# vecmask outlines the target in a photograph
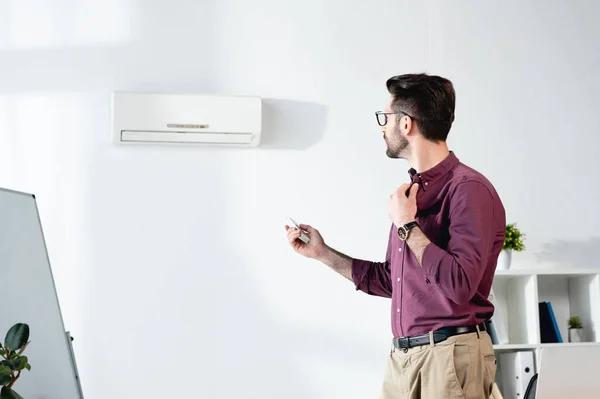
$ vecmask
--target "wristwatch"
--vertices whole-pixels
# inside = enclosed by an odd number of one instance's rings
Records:
[[[403,241],[407,240],[409,233],[409,231],[413,228],[418,226],[418,222],[414,221],[399,227],[397,231],[398,237]]]

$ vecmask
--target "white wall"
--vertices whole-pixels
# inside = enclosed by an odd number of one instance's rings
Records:
[[[384,255],[389,222],[385,209],[390,191],[407,180],[405,161],[389,161],[373,113],[386,105],[385,79],[394,74],[426,71],[452,78],[457,90],[457,118],[448,142],[464,162],[484,172],[497,187],[506,206],[509,221],[516,221],[527,235],[528,250],[514,257],[515,267],[595,267],[600,190],[597,177],[599,137],[599,26],[595,21],[600,8],[595,2],[454,2],[419,2],[377,0],[359,3],[311,0],[299,2],[223,0],[215,1],[38,1],[8,0],[0,3],[0,186],[37,193],[67,329],[72,332],[86,398],[179,397],[212,398],[368,398],[378,394],[390,341],[388,301],[354,292],[353,285],[321,265],[296,257],[288,247],[282,225],[288,215],[318,227],[331,245],[354,256],[381,259]],[[255,150],[157,147],[116,147],[109,143],[109,99],[111,90],[190,92],[262,95],[265,99],[265,145]]]

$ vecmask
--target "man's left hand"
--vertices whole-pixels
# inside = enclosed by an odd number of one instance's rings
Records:
[[[404,184],[396,190],[390,197],[388,205],[388,212],[393,223],[398,227],[402,226],[410,222],[415,221],[417,210],[416,197],[418,189],[419,189],[418,184],[413,184],[412,188],[409,184]],[[407,198],[406,193],[410,186],[410,192]]]

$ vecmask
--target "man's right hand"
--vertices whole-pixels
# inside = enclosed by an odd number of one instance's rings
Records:
[[[296,228],[285,227],[288,237],[289,243],[296,252],[306,257],[318,260],[322,262],[351,281],[352,281],[352,258],[327,246],[318,230],[315,229],[308,225],[300,224],[301,229],[307,231],[311,241],[307,244],[300,240],[301,231]]]
[[[317,259],[321,259],[326,252],[327,248],[321,235],[318,230],[315,229],[308,225],[300,224],[300,226],[303,230],[307,231],[311,241],[307,244],[300,240],[301,231],[294,227],[285,226],[287,233],[289,243],[296,252],[308,258]]]

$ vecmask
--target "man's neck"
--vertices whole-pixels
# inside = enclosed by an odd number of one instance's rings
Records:
[[[447,144],[443,142],[438,143],[440,144],[424,141],[413,147],[411,155],[407,159],[411,167],[415,169],[418,173],[422,173],[434,167],[443,161],[450,154]]]

